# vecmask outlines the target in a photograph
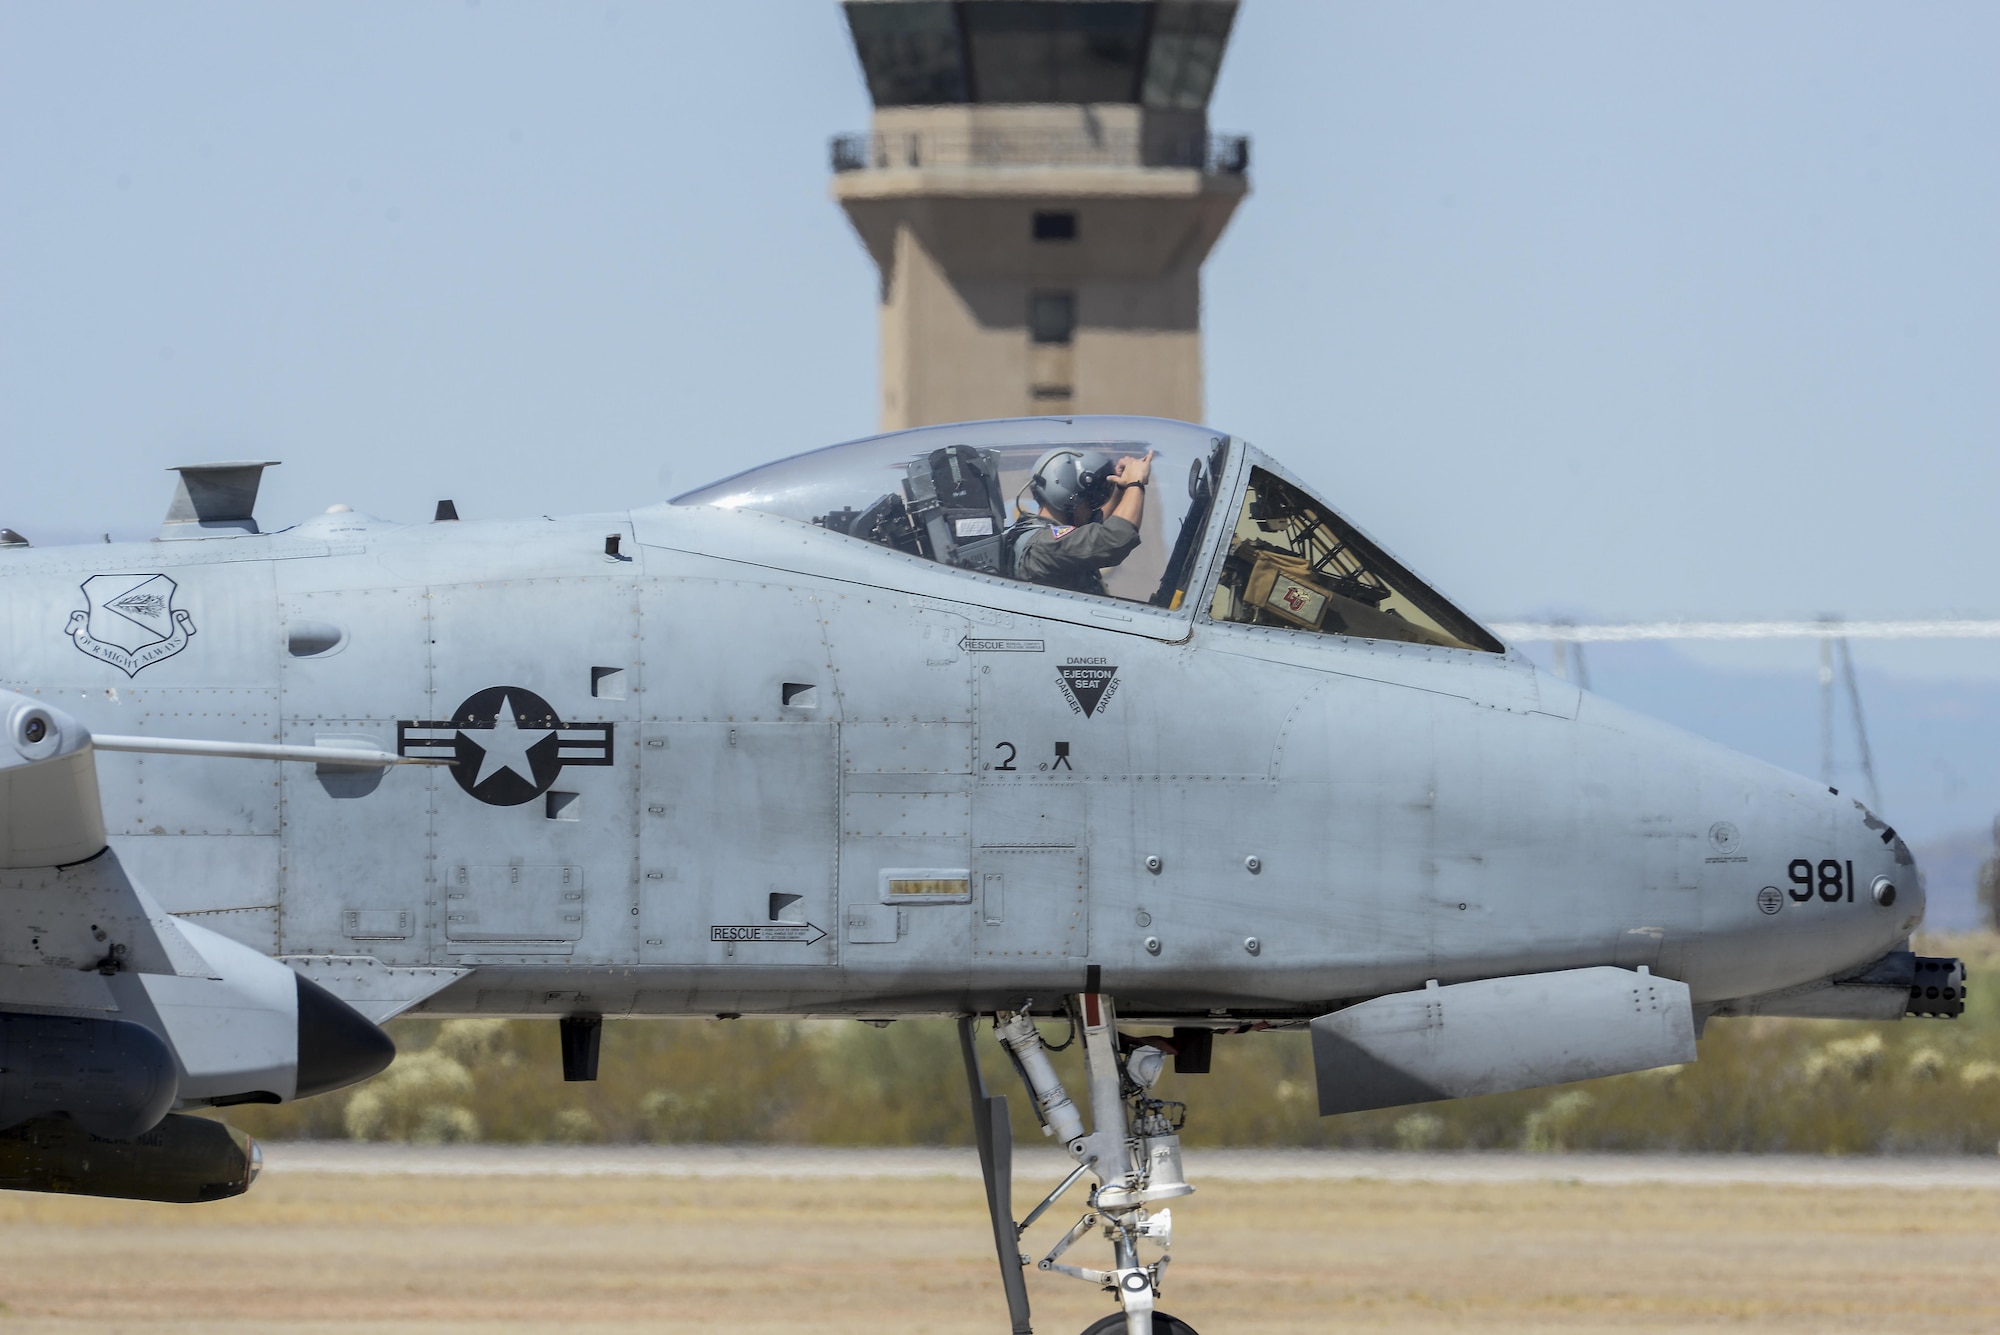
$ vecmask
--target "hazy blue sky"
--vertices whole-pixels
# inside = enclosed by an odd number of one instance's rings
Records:
[[[2000,614],[2000,246],[2000,7],[1989,3],[1360,4],[1246,0],[1213,108],[1215,127],[1254,135],[1254,190],[1207,269],[1210,420],[1276,452],[1455,597],[1484,615]],[[8,3],[0,7],[0,520],[37,537],[150,534],[169,494],[166,464],[216,457],[279,457],[260,511],[271,526],[338,502],[412,521],[449,495],[466,516],[626,508],[764,459],[874,429],[873,270],[827,193],[826,136],[866,125],[867,103],[832,0],[773,3]],[[1951,651],[1984,674],[2000,651]]]

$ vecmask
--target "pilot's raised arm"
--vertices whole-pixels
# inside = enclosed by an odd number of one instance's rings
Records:
[[[1039,460],[1029,483],[1040,511],[1022,518],[1007,533],[1007,550],[1012,574],[1023,580],[1102,596],[1107,593],[1102,571],[1118,565],[1137,548],[1152,454],[1112,459],[1102,452],[1061,449],[1048,452]]]

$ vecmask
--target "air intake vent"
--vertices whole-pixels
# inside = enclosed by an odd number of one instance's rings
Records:
[[[238,461],[174,467],[180,478],[159,537],[165,539],[220,537],[260,532],[253,516],[262,471],[280,461]]]

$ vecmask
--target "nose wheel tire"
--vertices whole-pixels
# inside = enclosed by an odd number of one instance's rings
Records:
[[[1156,1310],[1152,1315],[1152,1335],[1197,1335],[1193,1327],[1175,1317]],[[1104,1317],[1087,1328],[1081,1335],[1127,1335],[1128,1328],[1126,1316],[1121,1312]]]

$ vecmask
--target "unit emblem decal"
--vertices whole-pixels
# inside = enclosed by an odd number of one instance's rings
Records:
[[[1059,687],[1074,712],[1089,718],[1102,712],[1117,690],[1117,667],[1102,658],[1086,657],[1072,657],[1057,668]]]
[[[612,766],[614,725],[610,723],[565,723],[542,697],[522,687],[496,685],[473,694],[456,709],[451,720],[397,722],[397,754],[407,757],[452,759],[451,774],[463,791],[484,804],[516,807],[548,792],[566,766]]]
[[[188,611],[174,607],[177,583],[162,573],[128,573],[91,575],[80,587],[88,607],[72,612],[64,629],[79,651],[123,670],[129,677],[182,651],[197,630]]]

